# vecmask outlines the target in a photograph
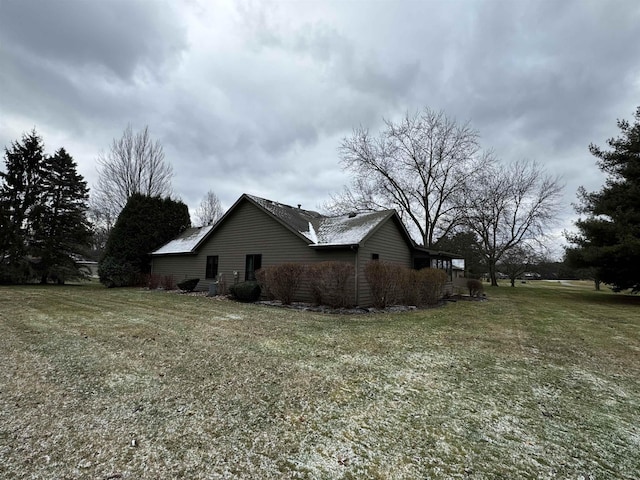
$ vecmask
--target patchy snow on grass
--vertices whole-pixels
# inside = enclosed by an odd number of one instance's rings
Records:
[[[4,290],[0,312],[0,469],[5,478],[111,478],[134,479],[169,478],[301,478],[487,479],[498,478],[640,478],[640,388],[636,349],[640,341],[632,312],[589,304],[582,320],[566,295],[556,305],[559,320],[537,319],[531,312],[542,301],[501,290],[498,298],[483,304],[458,303],[442,309],[370,316],[332,316],[211,300],[202,296],[164,295],[128,289],[121,290],[65,288],[49,290],[22,288]]]

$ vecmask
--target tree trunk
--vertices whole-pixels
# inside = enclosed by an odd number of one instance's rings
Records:
[[[511,287],[515,287],[515,278],[511,277],[513,278],[510,279]]]

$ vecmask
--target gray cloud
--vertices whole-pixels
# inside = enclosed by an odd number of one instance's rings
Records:
[[[48,2],[27,0],[18,2],[3,2],[0,18],[0,36],[5,46],[17,56],[24,55],[37,57],[42,62],[71,67],[96,69],[103,75],[113,75],[124,80],[131,80],[139,67],[155,70],[169,57],[173,57],[185,46],[182,32],[170,3],[116,0],[107,2],[89,2],[78,0],[68,0]]]
[[[640,50],[635,47],[640,34],[640,5],[635,1],[542,1],[374,2],[214,2],[164,2],[128,1],[88,2],[72,0],[44,1],[0,2],[0,144],[6,145],[34,126],[44,135],[49,150],[66,146],[91,184],[95,179],[95,158],[130,122],[136,130],[146,125],[163,146],[175,170],[174,189],[193,209],[208,190],[213,188],[227,207],[244,191],[315,209],[348,180],[338,165],[337,147],[360,124],[376,132],[383,120],[428,106],[470,123],[480,132],[483,144],[506,161],[529,157],[543,163],[549,172],[566,176],[565,227],[570,228],[571,204],[579,184],[595,190],[603,179],[586,147],[592,142],[604,145],[607,138],[616,134],[615,118],[631,116],[640,99]]]

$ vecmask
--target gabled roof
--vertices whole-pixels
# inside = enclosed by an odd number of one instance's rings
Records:
[[[188,228],[177,237],[150,254],[155,255],[182,254],[194,253],[197,247],[206,236],[213,228],[211,224],[210,226],[195,228]]]
[[[307,240],[310,246],[325,247],[357,245],[372,233],[382,222],[395,213],[392,209],[378,212],[354,213],[336,216],[325,216],[317,212],[294,207],[251,195],[244,195],[250,200],[273,216],[290,230]]]
[[[151,255],[192,254],[219,228],[241,203],[247,201],[266,213],[308,244],[311,248],[335,248],[355,246],[361,244],[388,220],[392,219],[397,225],[406,241],[413,249],[417,248],[425,253],[436,253],[417,246],[410,236],[395,210],[387,210],[375,212],[353,213],[336,216],[326,216],[314,211],[299,208],[244,193],[213,226],[188,229],[176,238],[153,252]]]

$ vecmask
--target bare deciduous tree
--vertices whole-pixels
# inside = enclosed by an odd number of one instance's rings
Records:
[[[332,197],[332,202],[325,207],[336,214],[348,211],[365,211],[395,208],[409,230],[418,236],[424,245],[430,247],[441,237],[451,231],[460,221],[460,195],[472,180],[474,173],[490,160],[490,155],[479,155],[478,133],[467,124],[459,124],[446,116],[442,111],[437,112],[427,108],[410,116],[408,112],[398,124],[385,119],[385,129],[374,137],[364,128],[355,129],[351,137],[343,140],[340,150],[342,167],[353,174],[352,183],[339,194]]]
[[[211,190],[209,190],[196,210],[195,215],[195,225],[200,227],[214,224],[223,214],[222,207],[219,199],[215,193]]]
[[[150,136],[148,126],[137,133],[133,132],[131,125],[128,125],[120,139],[114,139],[107,154],[101,154],[97,160],[98,166],[98,180],[92,191],[91,202],[92,208],[100,213],[110,227],[124,207],[127,201],[134,193],[138,193],[150,196],[170,196],[172,192],[171,181],[173,174],[172,166],[165,161],[163,148],[159,141],[153,141]]]
[[[542,244],[545,238],[546,229],[554,223],[558,212],[557,203],[561,195],[563,187],[559,178],[548,175],[536,162],[523,160],[506,166],[495,164],[489,165],[479,173],[479,177],[473,189],[469,189],[465,191],[464,222],[466,227],[477,234],[480,240],[481,250],[487,264],[492,285],[497,286],[496,265],[508,251],[519,246]]]
[[[533,265],[541,261],[543,257],[541,253],[536,250],[532,245],[525,244],[515,246],[504,253],[498,265],[500,271],[508,276],[511,287],[515,287],[515,281],[532,268]]]

